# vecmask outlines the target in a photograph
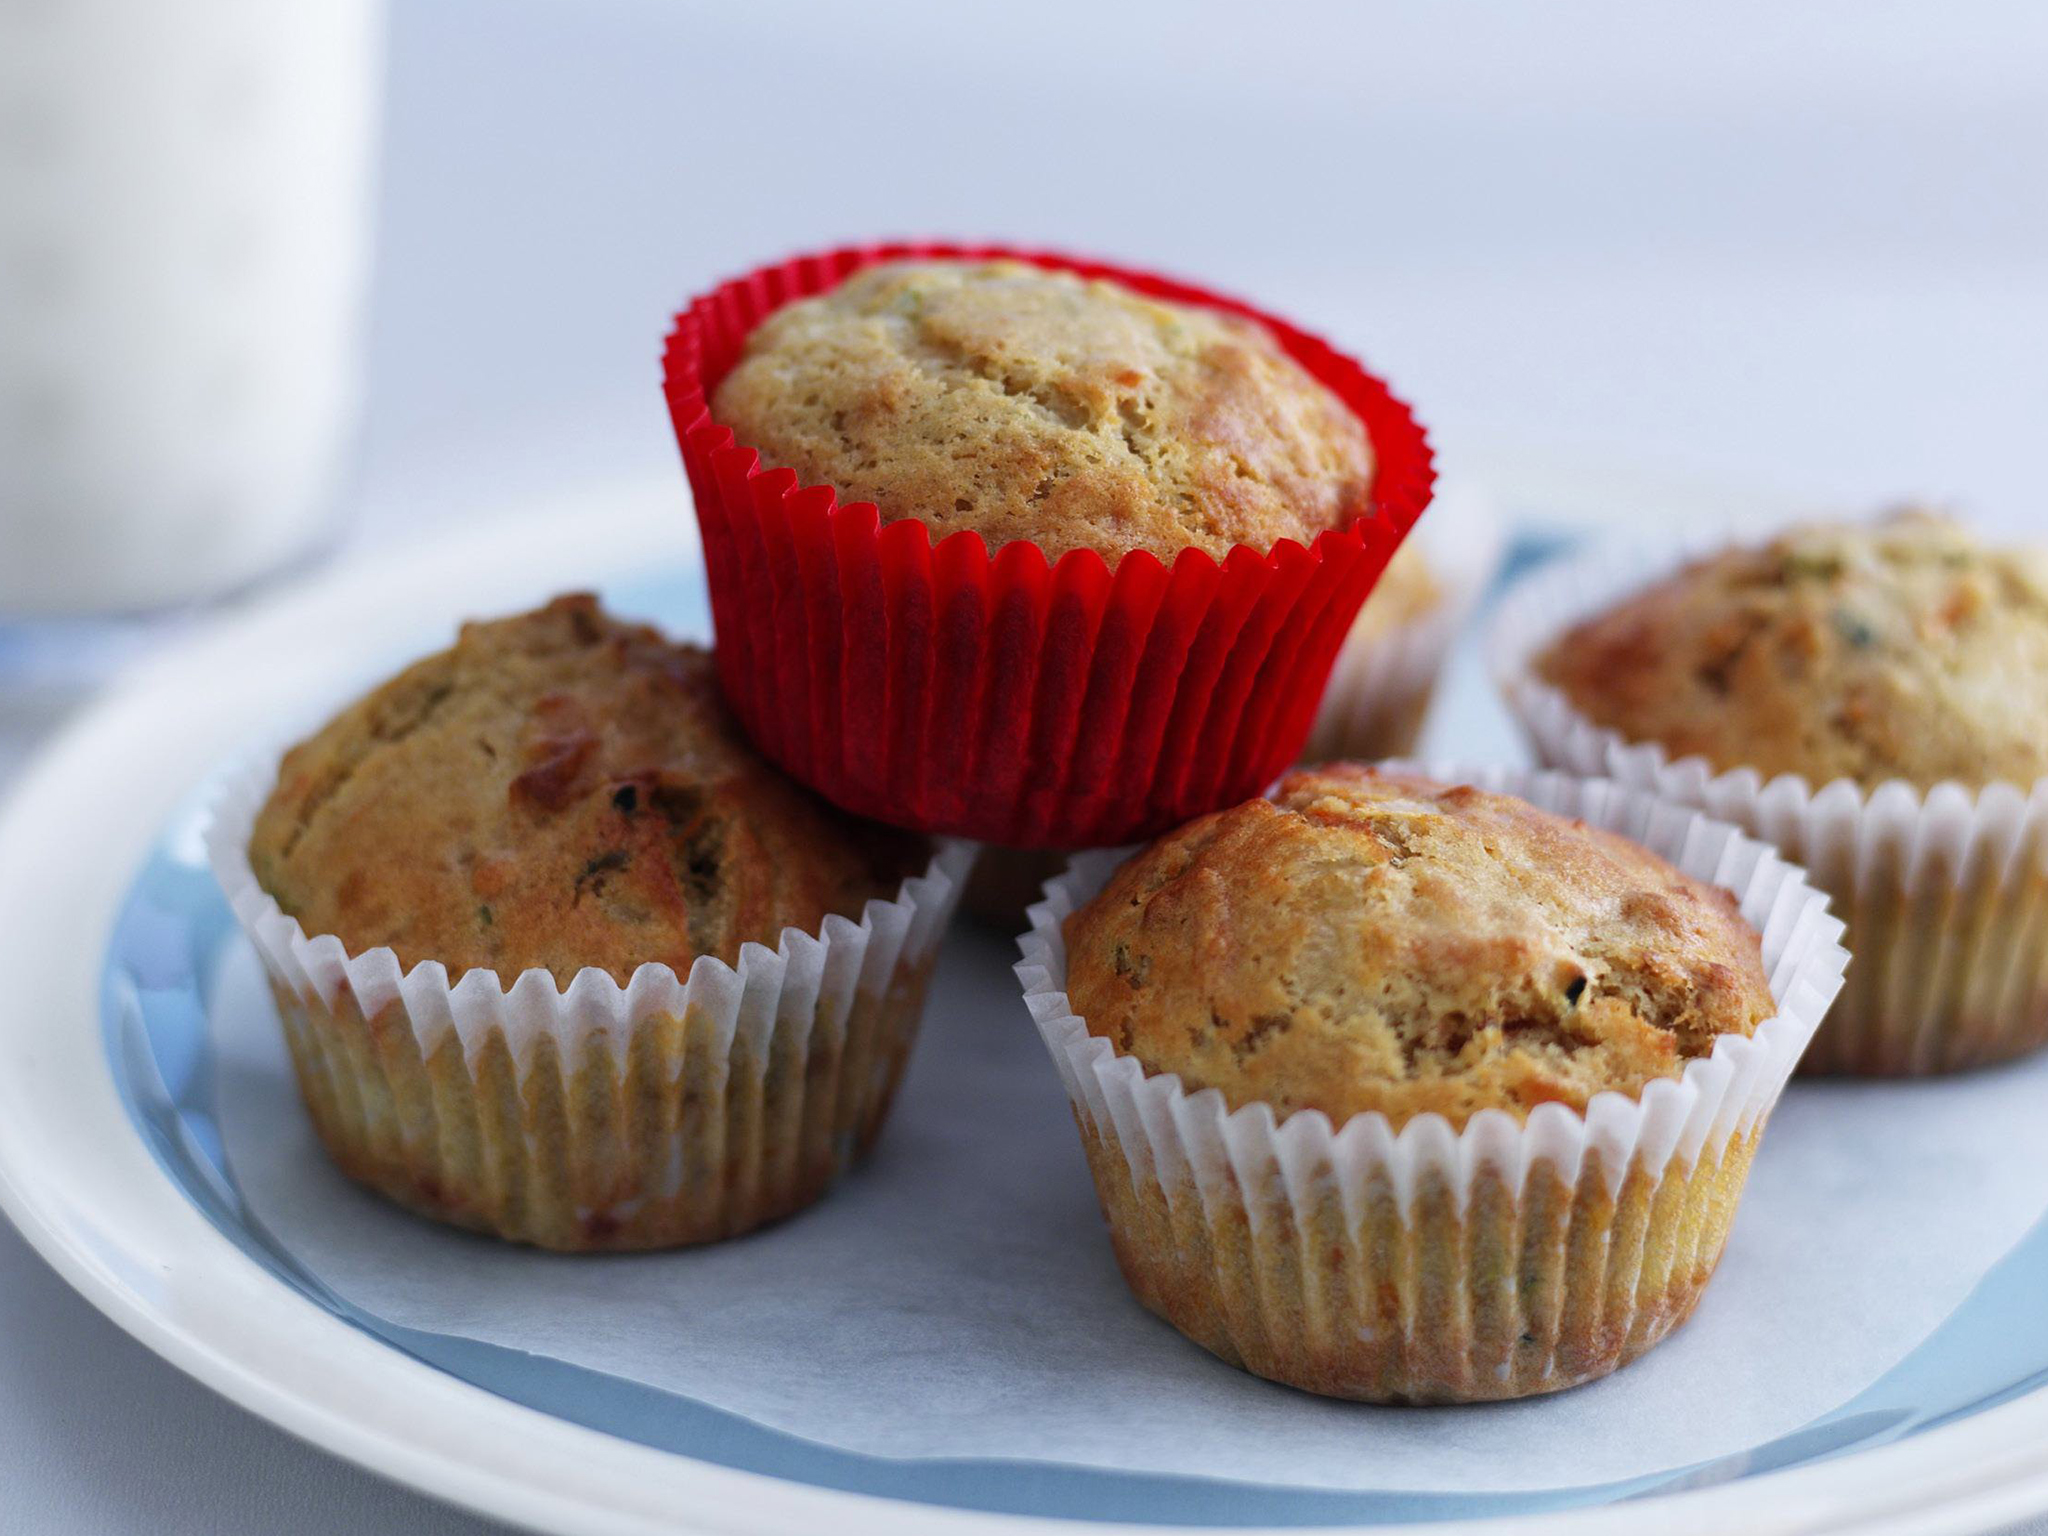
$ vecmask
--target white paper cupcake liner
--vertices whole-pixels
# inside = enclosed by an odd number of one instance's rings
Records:
[[[1340,648],[1314,725],[1300,756],[1300,761],[1373,760],[1412,752],[1445,660],[1498,570],[1502,541],[1502,523],[1488,501],[1470,485],[1441,485],[1431,509],[1412,532],[1443,595],[1430,611],[1411,622],[1370,633],[1355,628]]]
[[[1562,631],[1728,543],[1726,537],[1697,540],[1681,550],[1608,550],[1544,567],[1519,584],[1502,604],[1489,638],[1489,659],[1499,686],[1541,763],[1579,774],[1602,774],[1709,812],[1775,844],[1833,898],[1856,956],[1841,996],[1805,1058],[1805,1071],[1920,1076],[2007,1061],[2048,1044],[2048,776],[2029,786],[2000,781],[1977,789],[1947,782],[1924,791],[1898,780],[1869,789],[1845,778],[1815,789],[1797,774],[1767,778],[1748,767],[1719,772],[1698,756],[1672,761],[1663,748],[1594,724],[1532,670],[1534,660]]]
[[[1464,1401],[1548,1392],[1602,1375],[1647,1349],[1686,1317],[1718,1259],[1754,1147],[1770,1112],[1838,987],[1848,958],[1823,896],[1773,850],[1704,815],[1612,783],[1540,771],[1421,766],[1433,778],[1511,794],[1636,839],[1689,873],[1731,889],[1759,933],[1777,1013],[1750,1037],[1725,1037],[1675,1079],[1652,1082],[1639,1097],[1600,1093],[1583,1114],[1555,1102],[1535,1107],[1523,1123],[1502,1110],[1481,1111],[1460,1130],[1430,1113],[1396,1127],[1376,1111],[1335,1126],[1318,1110],[1277,1117],[1265,1103],[1230,1109],[1219,1090],[1186,1091],[1175,1074],[1153,1074],[1090,1031],[1068,1004],[1064,920],[1102,888],[1129,849],[1080,854],[1033,908],[1017,971],[1031,1012],[1067,1087],[1120,1263],[1140,1300],[1208,1349],[1259,1374],[1332,1395],[1387,1401]]]
[[[506,986],[492,970],[472,969],[451,985],[444,965],[427,961],[404,973],[388,946],[351,956],[335,935],[307,935],[255,881],[246,852],[254,820],[275,782],[275,765],[234,773],[217,803],[205,838],[215,874],[270,977],[306,1105],[328,1150],[346,1172],[406,1205],[459,1224],[558,1249],[650,1248],[731,1236],[813,1202],[876,1135],[915,1037],[934,954],[975,853],[971,844],[947,840],[893,900],[869,900],[858,922],[831,914],[816,934],[785,927],[776,947],[745,943],[736,966],[699,956],[685,980],[665,965],[643,964],[623,987],[602,969],[584,969],[563,990],[546,969],[526,970]]]

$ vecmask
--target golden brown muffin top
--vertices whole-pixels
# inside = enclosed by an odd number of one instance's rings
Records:
[[[389,944],[405,968],[438,959],[454,977],[473,967],[494,968],[508,986],[516,972],[543,966],[564,986],[585,966],[601,967],[623,984],[641,963],[662,962],[684,977],[700,954],[735,963],[743,941],[776,945],[784,925],[814,933],[829,912],[857,919],[868,898],[890,898],[931,856],[926,840],[847,817],[795,784],[753,752],[722,702],[710,653],[606,616],[592,597],[575,594],[514,618],[464,625],[455,646],[408,667],[284,755],[277,786],[256,820],[248,854],[258,882],[310,935],[335,934],[351,954]]]
[[[1728,892],[1691,878],[1626,838],[1542,811],[1516,798],[1342,763],[1290,775],[1275,794],[1196,820],[1138,853],[1066,925],[1069,1002],[1088,1028],[1154,1072],[1176,1072],[1190,1091],[1216,1087],[1233,1108],[1264,1101],[1279,1115],[1319,1108],[1335,1123],[1377,1109],[1397,1125],[1432,1110],[1459,1126],[1488,1107],[1519,1117],[1550,1100],[1579,1109],[1604,1090],[1635,1094],[1655,1078],[1676,1076],[1725,1034],[1748,1035],[1775,1013],[1756,935]]]
[[[772,466],[794,469],[804,483],[833,485],[843,503],[874,501],[884,520],[922,519],[935,541],[964,528],[979,531],[990,548],[1029,539],[1054,559],[1071,549],[1095,549],[1109,561],[1141,548],[1170,563],[1187,546],[1220,558],[1240,542],[1262,551],[1285,538],[1307,543],[1366,507],[1374,460],[1361,422],[1251,320],[1145,298],[1118,284],[1012,261],[921,261],[867,267],[830,292],[786,306],[760,325],[715,395],[712,414]]]
[[[1400,546],[1360,610],[1351,630],[1352,639],[1371,640],[1418,621],[1438,607],[1446,595],[1416,538],[1410,537]]]
[[[1661,743],[1673,758],[1702,755],[1718,770],[1749,766],[1766,776],[1799,773],[1815,786],[1845,777],[1868,786],[1898,777],[1923,788],[1952,779],[1974,787],[2002,779],[2028,785],[2048,771],[2048,554],[1989,548],[1949,518],[1909,511],[1868,525],[1813,525],[1792,530],[1759,547],[1733,549],[1700,561],[1565,633],[1537,659],[1535,670],[1593,722],[1634,740]]]

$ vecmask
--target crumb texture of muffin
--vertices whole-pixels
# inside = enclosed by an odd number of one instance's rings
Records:
[[[1264,1101],[1279,1115],[1319,1108],[1335,1123],[1375,1110],[1396,1124],[1432,1111],[1459,1125],[1489,1107],[1521,1118],[1544,1101],[1582,1109],[1602,1090],[1634,1095],[1653,1080],[1677,1076],[1725,1034],[1749,1035],[1775,1012],[1757,936],[1728,892],[1687,876],[1651,852],[1615,834],[1547,813],[1513,797],[1343,763],[1290,775],[1274,794],[1193,822],[1132,857],[1066,925],[1069,1003],[1089,1029],[1154,1072],[1175,1072],[1189,1092],[1216,1087],[1233,1108]]]
[[[1762,545],[1712,555],[1565,632],[1536,659],[1534,670],[1594,724],[1664,747],[1673,759],[1701,755],[1718,771],[1749,766],[1765,776],[1799,774],[1815,787],[1844,777],[1867,787],[1898,778],[1923,789],[1951,779],[1972,788],[2000,780],[2026,785],[2048,773],[2048,551],[1988,547],[1951,519],[1912,510],[1872,524],[1801,526]]]
[[[935,541],[964,528],[979,531],[990,548],[1029,539],[1052,557],[1092,548],[1111,561],[1139,549],[1169,561],[1190,546],[1220,558],[1238,543],[1263,551],[1285,538],[1307,543],[1366,507],[1374,463],[1361,423],[1254,322],[1214,311],[1148,299],[1118,284],[1016,262],[917,261],[872,266],[828,293],[787,306],[760,325],[712,400],[713,415],[774,467],[793,469],[804,483],[832,485],[842,503],[875,502],[884,520],[921,519]]]
[[[247,853],[257,881],[310,935],[335,934],[351,954],[390,945],[405,969],[436,959],[454,980],[470,968],[494,968],[508,985],[517,972],[544,967],[564,986],[585,966],[602,968],[623,984],[642,963],[663,963],[684,977],[699,955],[733,963],[748,940],[774,947],[785,925],[814,933],[828,913],[857,919],[869,898],[889,899],[932,855],[927,840],[849,818],[784,777],[755,754],[724,707],[710,654],[604,615],[594,598],[575,594],[519,617],[465,626],[454,647],[422,660],[353,705],[284,757],[277,786],[258,815]]]

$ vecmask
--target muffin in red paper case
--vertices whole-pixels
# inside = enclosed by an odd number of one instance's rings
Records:
[[[664,357],[665,387],[703,533],[722,679],[737,714],[767,756],[847,809],[885,821],[1020,846],[1074,846],[1130,840],[1259,791],[1291,760],[1306,735],[1334,654],[1354,615],[1432,493],[1432,460],[1421,426],[1381,382],[1319,340],[1242,304],[1158,277],[1060,256],[987,247],[883,244],[799,258],[722,285],[679,314]],[[834,484],[806,485],[714,417],[712,405],[762,323],[791,303],[830,293],[867,267],[914,262],[938,276],[901,284],[885,273],[868,281],[883,304],[964,303],[949,272],[968,262],[1033,305],[1089,320],[1062,340],[1094,351],[1063,372],[1013,377],[980,357],[938,356],[968,406],[963,437],[880,468],[915,496],[841,504]],[[1156,332],[1164,370],[1210,346],[1256,376],[1257,389],[1234,391],[1187,435],[1152,442],[1145,368],[1108,366],[1127,319],[1137,347]],[[1019,434],[1016,417],[1042,418],[1048,441],[1102,405],[1081,392],[1107,377],[1135,391],[1112,424],[1130,451],[1044,467],[1045,442]],[[859,487],[876,454],[831,455],[844,426],[801,378],[782,393],[793,441]],[[1166,484],[1158,499],[1191,509],[1179,538],[1127,469],[1145,460],[1195,480]],[[842,366],[848,334],[861,344],[902,309],[866,316],[824,344],[831,367]],[[896,407],[900,381],[865,378],[851,398],[859,409]],[[937,497],[936,448],[967,462],[956,497]],[[1011,416],[974,425],[1003,396]],[[1346,430],[1364,453],[1344,458]]]

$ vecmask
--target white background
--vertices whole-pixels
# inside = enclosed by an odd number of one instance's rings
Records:
[[[426,525],[467,517],[487,540],[492,513],[534,494],[676,472],[655,379],[658,338],[673,304],[718,277],[799,248],[894,232],[1009,236],[1150,263],[1250,295],[1359,350],[1417,402],[1451,470],[1491,478],[1520,513],[1555,515],[1582,481],[1688,488],[1625,508],[1645,525],[1721,499],[1856,507],[1911,494],[1939,496],[2011,531],[2048,527],[2041,464],[2048,358],[2048,10],[2024,4],[1423,5],[751,4],[725,10],[652,0],[396,0],[366,427],[348,544],[384,553]],[[0,1239],[0,1525],[31,1532],[462,1531],[481,1527],[302,1448],[183,1380],[76,1301],[8,1232]]]

